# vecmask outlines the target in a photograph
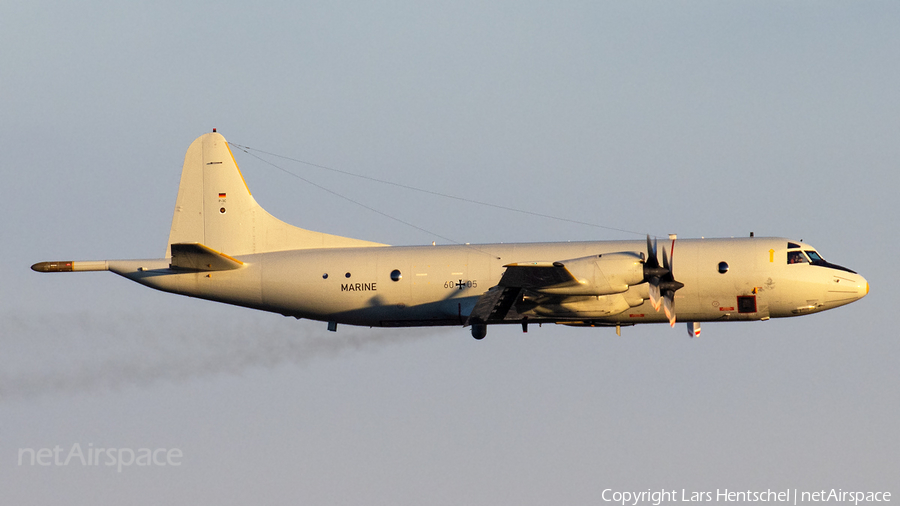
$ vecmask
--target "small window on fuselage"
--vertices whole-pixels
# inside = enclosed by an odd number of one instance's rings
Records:
[[[793,264],[808,263],[806,256],[800,251],[789,251],[787,254],[787,264]]]
[[[792,242],[788,242],[787,244],[787,248],[790,249],[795,249],[800,248],[800,245]]]

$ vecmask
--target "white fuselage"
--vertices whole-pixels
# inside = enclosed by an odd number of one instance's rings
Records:
[[[483,338],[488,324],[554,322],[572,325],[627,325],[680,320],[690,322],[769,319],[818,312],[855,301],[869,292],[864,277],[824,261],[811,246],[781,238],[756,238],[679,240],[654,246],[650,241],[621,241],[397,247],[303,229],[284,222],[267,213],[253,198],[224,137],[214,131],[194,139],[186,153],[164,259],[40,262],[31,267],[38,272],[110,271],[160,290],[304,318],[327,321],[333,331],[338,323],[369,326],[471,325],[473,336]],[[699,327],[688,325],[693,336]]]
[[[547,243],[312,249],[253,254],[235,257],[245,265],[236,270],[205,272],[181,272],[170,269],[165,260],[147,261],[110,261],[110,270],[143,284],[161,290],[279,313],[294,317],[365,326],[463,325],[480,295],[498,283],[507,265],[519,262],[552,261],[619,252],[641,253],[647,247],[645,241],[607,241],[601,242]],[[659,245],[672,253],[674,277],[685,286],[674,295],[679,321],[756,320],[800,315],[829,309],[855,301],[866,294],[869,286],[863,276],[831,266],[787,263],[789,240],[781,238],[685,239]],[[554,322],[590,325],[606,325],[666,322],[666,316],[654,310],[648,299],[647,282],[631,286],[624,293],[568,299],[563,305],[520,303],[519,315],[533,322]],[[803,250],[814,251],[813,247],[796,242]],[[721,262],[727,263],[727,271],[719,273]],[[515,319],[498,323],[517,323]]]

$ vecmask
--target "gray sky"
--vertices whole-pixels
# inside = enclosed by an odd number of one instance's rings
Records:
[[[887,2],[451,2],[308,3],[304,2],[37,2],[0,4],[0,168],[4,181],[0,284],[0,489],[9,504],[280,504],[600,504],[602,490],[801,489],[885,490],[900,495],[900,351],[893,318],[899,304],[895,202],[900,131],[900,6]],[[702,338],[689,340],[682,325],[625,328],[621,339],[610,329],[494,327],[482,343],[462,329],[326,329],[324,325],[152,291],[111,274],[38,275],[27,268],[36,261],[159,257],[164,252],[184,154],[191,140],[215,127],[232,142],[355,173],[477,200],[635,232],[629,233],[542,219],[406,191],[272,158],[277,165],[433,233],[422,232],[347,203],[240,152],[234,154],[256,199],[276,217],[305,228],[392,244],[466,242],[628,239],[676,232],[680,237],[774,235],[806,240],[829,260],[858,270],[872,285],[870,296],[850,306],[814,316],[754,323],[704,324]],[[184,453],[179,467],[17,466],[18,449],[77,445],[87,448],[177,448]]]

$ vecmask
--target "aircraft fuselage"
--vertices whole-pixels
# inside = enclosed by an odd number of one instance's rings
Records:
[[[617,241],[429,246],[393,246],[303,229],[281,221],[264,210],[253,198],[224,137],[214,131],[196,138],[186,153],[164,259],[37,263],[31,268],[40,272],[93,271],[110,270],[139,283],[160,290],[329,323],[333,331],[338,323],[367,326],[469,325],[475,338],[483,338],[490,324],[552,322],[592,326],[669,322],[686,321],[692,336],[699,332],[698,322],[765,319],[813,313],[853,302],[869,292],[864,277],[823,260],[812,246],[782,238],[688,239],[654,245],[651,241]]]
[[[110,270],[140,283],[161,290],[279,313],[293,317],[367,326],[463,325],[480,295],[498,283],[508,263],[547,261],[621,252],[642,253],[644,241],[587,242],[343,248],[284,251],[238,256],[245,266],[234,270],[206,272],[181,272],[169,268],[168,261],[110,261]],[[787,263],[788,240],[781,238],[740,238],[732,239],[684,239],[659,245],[672,253],[674,275],[686,286],[675,293],[679,321],[708,321],[761,320],[812,313],[847,304],[867,294],[868,285],[862,276],[837,267]],[[561,305],[543,304],[529,311],[527,300],[519,301],[519,314],[530,321],[604,325],[666,322],[666,316],[650,307],[647,283],[640,283],[622,293],[575,298]],[[803,250],[814,251],[812,247],[795,241]],[[495,323],[518,323],[519,318]]]

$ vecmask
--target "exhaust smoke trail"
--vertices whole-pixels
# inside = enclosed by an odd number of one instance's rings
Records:
[[[273,318],[269,315],[246,315],[229,320],[217,320],[210,316],[133,314],[115,316],[79,315],[33,317],[11,316],[3,318],[3,336],[0,343],[0,400],[33,398],[44,395],[110,390],[128,387],[142,387],[161,381],[178,382],[220,374],[237,374],[254,367],[269,368],[284,364],[302,365],[314,360],[333,358],[348,352],[377,352],[389,346],[411,343],[443,333],[440,329],[365,329],[341,326],[337,333],[327,332],[324,323]]]

